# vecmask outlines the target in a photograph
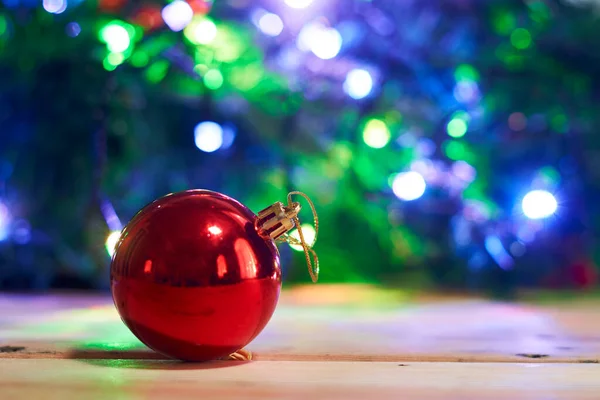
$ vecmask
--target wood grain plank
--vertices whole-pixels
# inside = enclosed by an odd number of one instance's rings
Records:
[[[262,334],[248,347],[259,360],[283,361],[287,360],[308,361],[364,361],[379,362],[404,360],[419,361],[566,363],[593,363],[600,360],[600,302],[584,302],[538,305],[501,303],[471,298],[408,297],[400,291],[386,291],[365,287],[314,286],[284,292],[274,317]],[[153,359],[164,358],[144,348],[120,321],[109,296],[73,295],[40,296],[0,296],[0,346],[23,346],[23,350],[12,352],[0,352],[0,358]]]
[[[187,364],[174,362],[138,360],[11,360],[0,360],[0,372],[1,398],[6,399],[38,398],[66,400],[75,399],[135,399],[142,398],[165,399],[315,399],[413,399],[513,399],[596,399],[600,390],[599,367],[591,365],[557,364],[400,363],[314,362],[271,362]]]

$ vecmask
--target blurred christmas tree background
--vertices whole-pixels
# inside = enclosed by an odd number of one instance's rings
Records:
[[[405,0],[204,0],[144,1],[110,0],[3,0],[0,27],[0,289],[107,288],[111,248],[121,228],[141,206],[166,193],[193,188],[211,189],[233,196],[256,212],[294,190],[303,190],[316,201],[323,227],[316,249],[321,256],[321,280],[331,282],[363,282],[410,287],[483,291],[505,296],[520,288],[586,289],[597,285],[597,229],[599,222],[600,126],[600,4],[595,1]],[[280,247],[287,283],[307,281],[302,253],[284,246]]]

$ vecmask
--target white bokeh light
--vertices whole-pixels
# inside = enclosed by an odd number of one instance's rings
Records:
[[[44,9],[48,12],[51,13],[56,14],[60,14],[64,12],[66,10],[67,6],[67,1],[65,0],[43,0],[42,4]]]
[[[421,197],[424,193],[426,189],[426,183],[422,175],[415,171],[402,172],[395,176],[392,186],[392,190],[397,197],[402,200],[409,201],[415,200]]]
[[[348,95],[354,99],[361,99],[369,95],[372,89],[373,85],[373,80],[371,76],[368,71],[361,69],[352,69],[347,75],[343,85],[344,90]]]
[[[169,4],[164,7],[161,13],[163,19],[168,27],[173,31],[177,32],[182,30],[192,21],[193,17],[193,11],[191,7],[187,2],[180,0],[176,0]]]
[[[202,151],[209,153],[216,151],[223,145],[223,128],[217,123],[209,121],[199,123],[194,129],[195,145]]]
[[[314,0],[285,0],[285,3],[290,7],[296,9],[301,9],[306,8],[312,4]]]
[[[275,37],[282,33],[284,27],[283,22],[279,16],[275,14],[271,13],[266,13],[260,17],[259,22],[258,20],[258,25],[260,29],[264,34],[273,37]]]
[[[110,24],[103,28],[101,32],[101,36],[106,43],[107,47],[111,52],[116,53],[121,53],[127,50],[131,44],[131,40],[128,32],[123,26],[115,24]]]
[[[555,213],[558,207],[556,199],[550,192],[542,190],[533,190],[525,195],[522,201],[522,209],[525,216],[531,219],[541,219],[549,217]]]
[[[316,235],[316,231],[314,227],[310,224],[302,224],[301,226],[303,235],[306,243],[310,246],[314,245]],[[300,236],[297,229],[296,229],[291,232],[290,236],[294,238],[300,242]],[[290,244],[291,248],[297,251],[302,251],[305,249],[300,245]]]
[[[333,28],[321,28],[314,37],[314,42],[312,43],[311,50],[315,56],[325,60],[332,59],[338,54],[341,49],[342,43],[342,38],[339,32]]]
[[[316,40],[318,34],[323,28],[322,24],[314,23],[305,24],[299,33],[297,39],[297,46],[300,50],[305,51],[310,51],[313,45]]]
[[[297,42],[297,47],[303,51],[310,51],[316,56],[325,60],[334,58],[339,52],[342,46],[342,38],[340,34],[336,29],[327,27],[319,23],[313,22],[304,26],[298,35]]]
[[[9,233],[10,214],[7,206],[1,202],[0,203],[0,241],[4,240],[8,237]]]
[[[217,28],[213,21],[206,19],[199,22],[194,28],[193,33],[193,37],[194,41],[198,44],[208,44],[212,42],[217,35]]]

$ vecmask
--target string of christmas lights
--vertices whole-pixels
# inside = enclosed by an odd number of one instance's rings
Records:
[[[310,192],[331,228],[324,227],[322,263],[335,266],[322,279],[347,281],[386,280],[424,270],[439,284],[479,287],[498,280],[495,273],[513,277],[523,285],[562,281],[584,287],[595,282],[593,255],[582,232],[597,210],[585,198],[583,186],[595,180],[591,171],[597,144],[580,144],[591,136],[598,119],[592,109],[598,91],[592,77],[600,62],[591,51],[599,40],[589,4],[565,5],[548,1],[435,3],[382,1],[266,0],[259,2],[185,0],[139,4],[116,0],[102,0],[97,3],[45,0],[41,7],[18,0],[4,0],[5,10],[0,18],[1,57],[7,65],[30,65],[24,73],[49,60],[73,57],[83,51],[117,81],[101,119],[108,133],[106,148],[96,152],[108,160],[97,205],[104,223],[103,244],[110,255],[122,224],[137,208],[165,192],[200,187],[224,191],[255,207],[278,198],[292,187]],[[6,242],[29,243],[36,228],[27,216],[35,207],[14,211],[20,194],[12,182],[15,163],[8,146],[0,154],[3,166],[0,212],[0,237]],[[29,36],[37,28],[54,26],[46,51]],[[130,150],[128,161],[111,161],[111,150],[120,146]],[[532,261],[547,249],[559,249],[560,257],[542,262]],[[574,279],[566,277],[565,265],[587,265]],[[581,243],[576,254],[564,248],[565,237]],[[90,253],[88,245],[70,245],[74,254]],[[158,113],[184,116],[185,123],[170,117],[161,122]],[[80,265],[82,257],[59,264]],[[573,37],[560,34],[572,26]],[[101,230],[95,218],[90,231]],[[98,267],[99,282],[106,268]],[[340,230],[351,236],[339,240]],[[26,54],[27,42],[34,50]]]

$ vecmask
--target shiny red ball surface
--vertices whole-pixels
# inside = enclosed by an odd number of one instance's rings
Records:
[[[159,199],[142,209],[125,228],[117,245],[111,266],[111,288],[115,305],[123,321],[136,336],[149,347],[169,357],[189,361],[205,361],[226,356],[244,347],[262,331],[274,312],[281,288],[281,274],[278,251],[272,240],[260,237],[254,228],[255,214],[235,200],[219,193],[203,190],[193,190],[169,195]]]

